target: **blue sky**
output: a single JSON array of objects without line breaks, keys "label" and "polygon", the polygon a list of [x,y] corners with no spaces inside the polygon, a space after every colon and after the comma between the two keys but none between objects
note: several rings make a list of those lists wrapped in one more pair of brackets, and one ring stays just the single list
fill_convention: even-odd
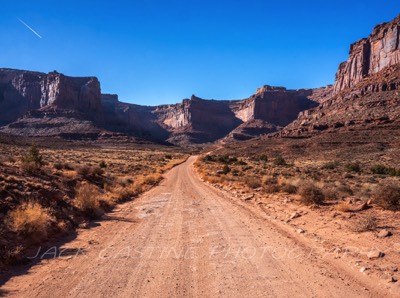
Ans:
[{"label": "blue sky", "polygon": [[[0,13],[0,67],[34,70],[46,72],[54,70],[73,76],[97,76],[101,82],[103,93],[117,93],[122,101],[148,105],[178,102],[192,94],[209,99],[238,99],[248,97],[259,87],[266,84],[284,86],[291,88],[317,87],[332,83],[339,63],[347,59],[350,43],[368,35],[376,24],[393,19],[400,13],[400,0],[379,0],[293,1],[239,0],[233,1],[187,0],[75,1],[40,1],[2,1]],[[21,19],[44,38],[39,38],[16,18]]]}]

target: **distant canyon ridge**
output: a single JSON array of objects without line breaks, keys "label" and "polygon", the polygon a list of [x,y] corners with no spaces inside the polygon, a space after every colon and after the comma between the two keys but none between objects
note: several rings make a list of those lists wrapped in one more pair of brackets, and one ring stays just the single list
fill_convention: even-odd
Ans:
[{"label": "distant canyon ridge", "polygon": [[289,137],[296,137],[328,130],[347,129],[351,126],[378,124],[383,121],[395,122],[400,114],[398,105],[400,80],[400,16],[390,22],[377,25],[370,36],[351,45],[349,59],[340,65],[333,85],[316,89],[288,90],[282,87],[264,86],[258,89],[254,95],[242,100],[207,100],[194,96],[176,104],[153,106],[144,106],[121,102],[116,95],[101,93],[100,83],[96,77],[69,77],[57,72],[44,73],[22,70],[0,69],[0,133],[32,137],[58,137],[74,140],[87,140],[106,139],[125,140],[132,139],[175,144],[198,144],[212,142],[225,138],[236,140],[244,140],[268,134]]}]

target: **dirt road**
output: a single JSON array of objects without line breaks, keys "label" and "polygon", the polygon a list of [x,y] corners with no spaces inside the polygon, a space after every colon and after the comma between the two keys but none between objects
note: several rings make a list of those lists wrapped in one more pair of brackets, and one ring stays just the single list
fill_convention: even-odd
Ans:
[{"label": "dirt road", "polygon": [[2,294],[13,297],[370,297],[376,297],[385,294],[367,280],[360,280],[356,274],[344,269],[329,256],[324,256],[300,234],[296,235],[279,227],[257,211],[202,182],[193,170],[194,156],[185,163],[171,170],[161,184],[138,199],[120,206],[96,227],[80,231],[77,238],[66,244],[59,250],[40,251],[39,256],[46,257],[26,273],[12,278],[1,287]]}]

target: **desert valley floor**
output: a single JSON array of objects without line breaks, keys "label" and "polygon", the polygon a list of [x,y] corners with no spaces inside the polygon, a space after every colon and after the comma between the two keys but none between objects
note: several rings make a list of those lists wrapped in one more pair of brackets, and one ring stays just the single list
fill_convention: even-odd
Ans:
[{"label": "desert valley floor", "polygon": [[171,170],[162,183],[135,201],[123,204],[97,222],[97,227],[80,231],[75,239],[47,252],[42,251],[38,254],[46,254],[45,258],[19,275],[15,275],[2,286],[1,293],[10,297],[104,297],[108,296],[119,297],[238,297],[244,295],[254,297],[288,297],[292,296],[315,297],[394,297],[400,293],[397,287],[388,292],[386,281],[360,273],[353,258],[342,253],[334,253],[324,249],[321,243],[309,235],[297,232],[295,228],[271,217],[269,212],[248,200],[241,200],[202,182],[192,167],[196,157],[191,157],[184,163]]}]

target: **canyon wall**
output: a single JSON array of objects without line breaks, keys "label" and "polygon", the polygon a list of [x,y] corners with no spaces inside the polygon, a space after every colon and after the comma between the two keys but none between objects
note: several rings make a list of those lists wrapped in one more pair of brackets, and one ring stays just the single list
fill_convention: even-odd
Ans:
[{"label": "canyon wall", "polygon": [[258,89],[255,94],[244,100],[205,100],[193,95],[190,99],[184,99],[181,103],[151,107],[120,102],[117,95],[101,94],[100,84],[96,77],[85,77],[79,78],[69,77],[56,72],[45,73],[5,69],[0,69],[0,123],[3,127],[0,131],[7,133],[29,136],[71,136],[79,138],[79,134],[89,131],[92,139],[96,134],[100,135],[107,132],[130,135],[159,142],[184,143],[202,143],[211,142],[225,137],[235,130],[231,136],[244,139],[268,132],[275,131],[294,120],[299,112],[317,105],[316,101],[310,100],[314,90],[287,90],[281,87],[264,86]]},{"label": "canyon wall", "polygon": [[365,38],[351,45],[350,50],[349,57],[347,61],[340,64],[336,77],[336,81],[334,87],[334,92],[336,93],[352,87],[368,76],[375,74],[390,66],[400,64],[400,16],[399,16],[390,22],[381,24],[375,27],[372,34],[367,38]]},{"label": "canyon wall", "polygon": [[6,124],[15,121],[29,111],[46,108],[70,109],[87,113],[92,113],[101,116],[100,84],[96,77],[87,77],[77,78],[65,76],[56,72],[52,72],[47,74],[36,72],[7,69],[0,69],[0,124]]}]

